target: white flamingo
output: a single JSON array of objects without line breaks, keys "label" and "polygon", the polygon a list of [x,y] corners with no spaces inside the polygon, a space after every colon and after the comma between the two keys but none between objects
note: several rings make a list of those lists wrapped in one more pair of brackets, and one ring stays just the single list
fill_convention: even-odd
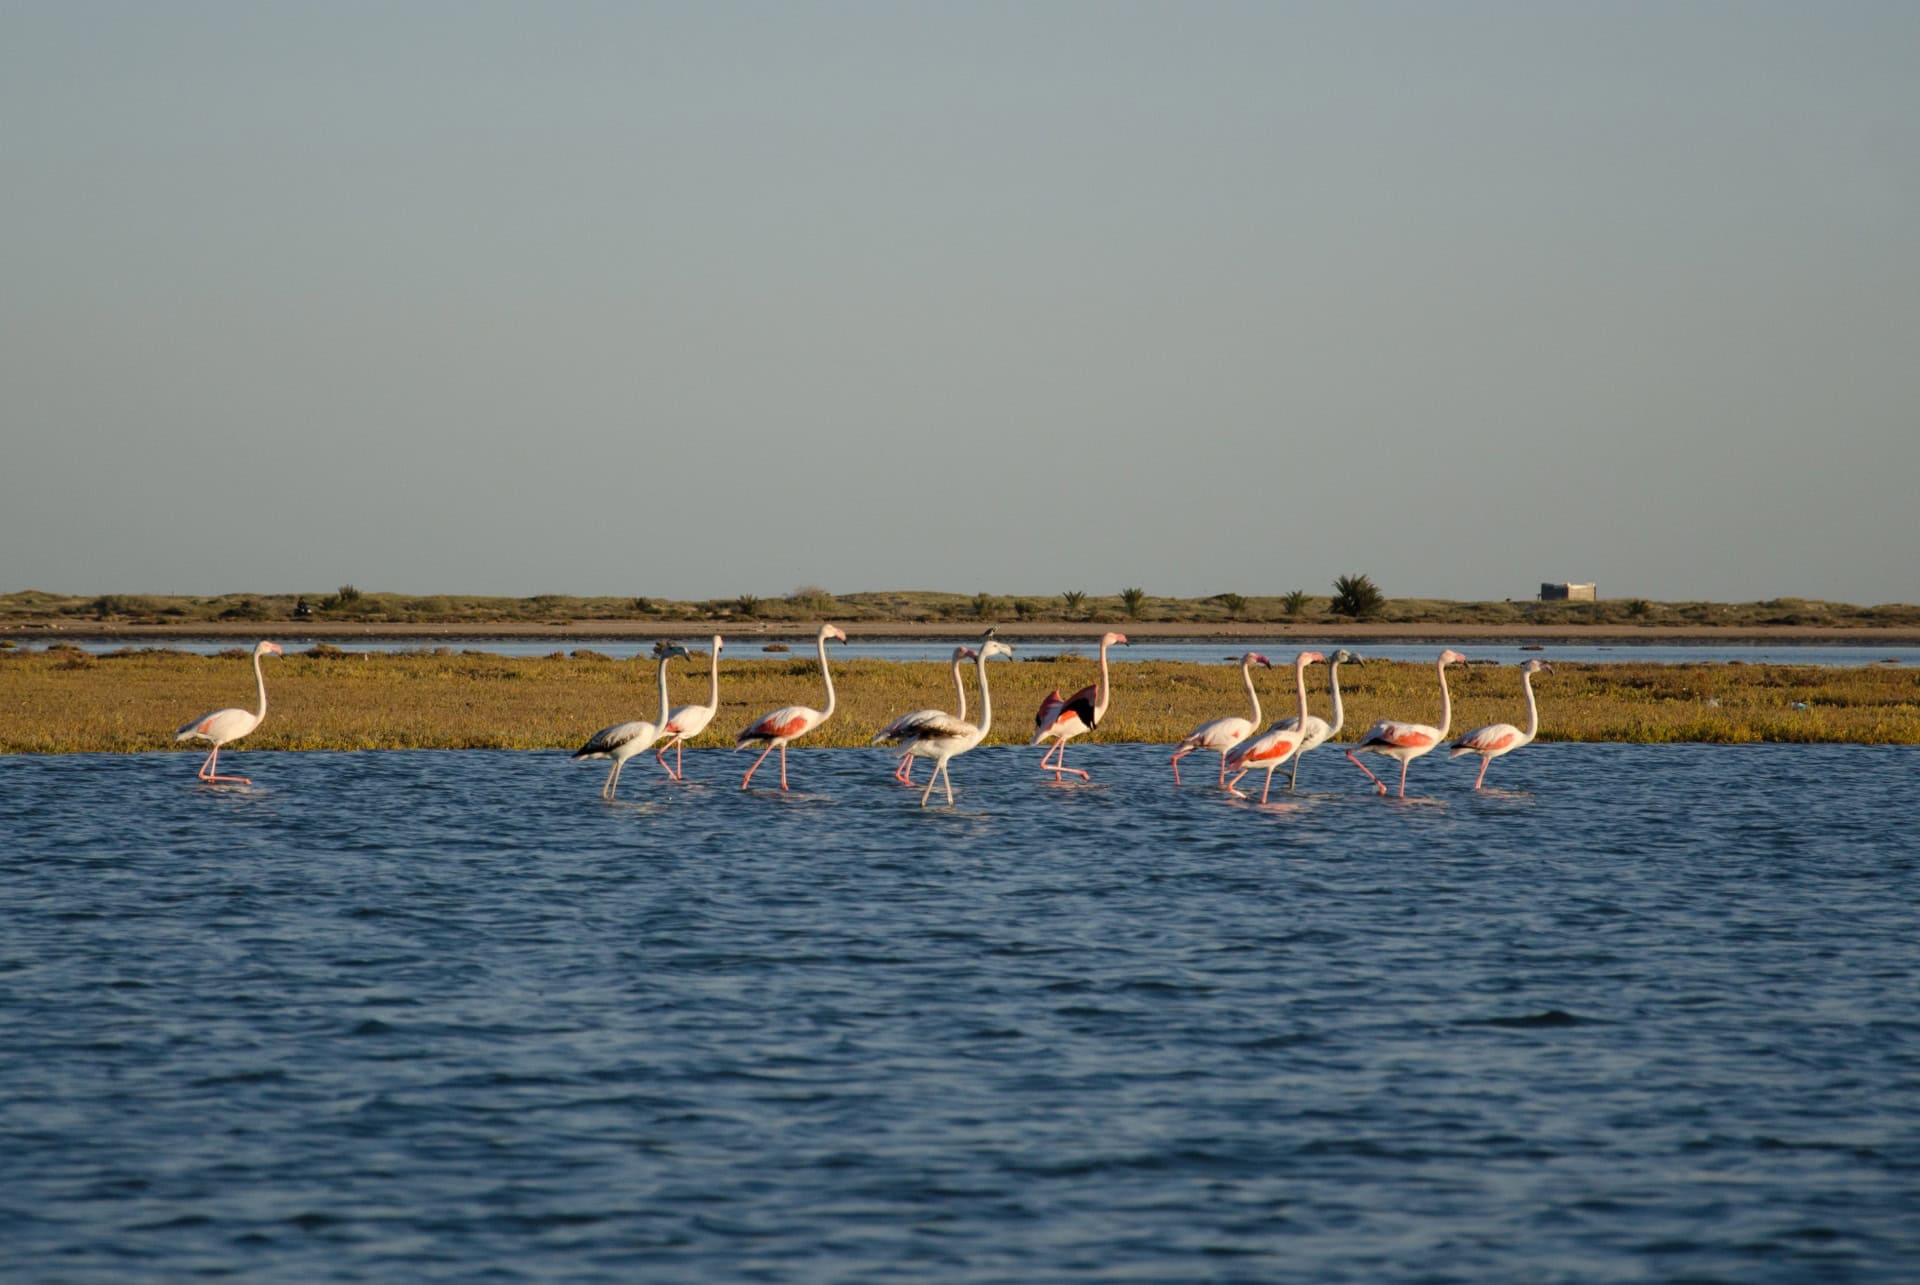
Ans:
[{"label": "white flamingo", "polygon": [[1057,783],[1065,772],[1072,772],[1084,779],[1090,779],[1086,771],[1064,767],[1064,749],[1067,741],[1096,728],[1105,715],[1110,702],[1111,693],[1107,651],[1111,644],[1130,645],[1125,635],[1110,631],[1102,637],[1100,648],[1100,677],[1097,684],[1082,689],[1071,698],[1063,698],[1057,688],[1044,700],[1035,717],[1035,733],[1029,744],[1052,740],[1055,746],[1043,756],[1040,766],[1042,771],[1053,771]]},{"label": "white flamingo", "polygon": [[217,756],[222,746],[246,736],[259,726],[267,713],[267,698],[261,661],[265,655],[284,655],[282,647],[274,641],[260,640],[252,651],[258,697],[258,711],[235,708],[220,709],[184,724],[176,730],[175,741],[198,739],[213,742],[213,748],[197,773],[198,779],[205,782],[251,784],[250,778],[236,776],[226,777],[217,775]]},{"label": "white flamingo", "polygon": [[1524,731],[1511,724],[1501,723],[1479,727],[1464,734],[1450,746],[1449,760],[1469,754],[1479,754],[1483,760],[1473,788],[1477,791],[1481,788],[1487,768],[1493,759],[1529,744],[1535,739],[1538,729],[1538,714],[1536,698],[1532,686],[1533,675],[1538,672],[1553,672],[1550,664],[1538,658],[1530,658],[1521,665],[1522,679],[1527,708],[1527,723]]},{"label": "white flamingo", "polygon": [[702,733],[715,717],[718,707],[718,661],[723,645],[723,637],[717,634],[712,637],[709,701],[704,705],[687,705],[672,710],[663,727],[663,740],[656,745],[656,759],[665,769],[664,754],[665,748],[675,748],[676,764],[667,772],[674,781],[683,781],[682,750],[684,743]]},{"label": "white flamingo", "polygon": [[1181,783],[1178,764],[1182,757],[1197,750],[1217,751],[1220,757],[1220,786],[1226,787],[1225,766],[1228,753],[1254,732],[1261,720],[1261,705],[1250,670],[1253,664],[1271,668],[1268,658],[1261,654],[1249,651],[1240,659],[1240,668],[1252,711],[1249,718],[1234,716],[1217,719],[1202,724],[1180,741],[1170,760],[1177,788]]},{"label": "white flamingo", "polygon": [[976,657],[977,653],[972,647],[959,646],[952,652],[952,676],[956,689],[957,713],[953,715],[931,708],[916,710],[893,720],[872,737],[869,744],[906,742],[892,776],[905,785],[911,785],[911,765],[915,757],[934,757],[931,748],[922,749],[920,741],[908,739],[914,728],[926,719],[952,717],[964,722],[967,715],[967,697],[961,672],[962,662]]},{"label": "white flamingo", "polygon": [[954,803],[948,764],[951,758],[972,749],[982,742],[991,729],[992,711],[986,664],[993,656],[1012,656],[1012,647],[988,637],[974,655],[981,692],[981,717],[978,725],[935,711],[931,717],[921,720],[904,734],[913,737],[907,748],[910,754],[933,759],[934,765],[919,804],[924,808],[936,781],[944,781],[948,805]]},{"label": "white flamingo", "polygon": [[1301,651],[1295,659],[1295,686],[1299,713],[1295,718],[1277,723],[1258,737],[1243,743],[1229,754],[1226,767],[1236,772],[1230,788],[1239,796],[1238,782],[1248,771],[1264,767],[1266,776],[1260,803],[1267,803],[1273,775],[1279,766],[1296,756],[1304,738],[1301,726],[1306,715],[1307,695],[1305,672],[1307,665],[1325,660],[1321,652]]},{"label": "white flamingo", "polygon": [[[1344,663],[1363,663],[1361,657],[1341,648],[1328,661],[1332,722],[1309,713],[1304,718],[1306,733],[1291,759],[1288,793],[1295,792],[1299,764],[1304,755],[1324,744],[1341,730],[1345,718],[1338,678],[1339,666]],[[1283,728],[1292,728],[1300,719],[1290,719],[1276,725]]]},{"label": "white flamingo", "polygon": [[829,638],[847,642],[845,633],[831,624],[823,624],[817,638],[817,650],[826,692],[826,708],[818,710],[803,706],[783,707],[764,716],[742,731],[737,739],[736,750],[756,746],[765,747],[744,776],[740,788],[746,791],[754,773],[768,755],[778,748],[780,754],[782,791],[788,790],[786,770],[786,747],[788,743],[818,727],[831,717],[835,708],[835,695],[827,660],[826,643]]},{"label": "white flamingo", "polygon": [[671,659],[688,655],[687,648],[670,644],[657,652],[657,681],[660,712],[656,721],[637,720],[609,726],[597,732],[570,757],[577,760],[584,758],[606,758],[613,762],[600,792],[602,799],[612,800],[616,795],[618,781],[625,761],[651,747],[660,736],[668,718],[667,665]]},{"label": "white flamingo", "polygon": [[1363,738],[1347,751],[1347,757],[1368,776],[1380,794],[1387,794],[1387,787],[1354,755],[1361,752],[1379,754],[1399,760],[1401,768],[1398,797],[1403,798],[1407,767],[1412,760],[1429,752],[1445,739],[1450,726],[1451,706],[1445,671],[1447,664],[1466,662],[1466,656],[1451,650],[1443,650],[1436,661],[1442,698],[1441,720],[1438,727],[1394,720],[1382,720],[1374,724]]}]

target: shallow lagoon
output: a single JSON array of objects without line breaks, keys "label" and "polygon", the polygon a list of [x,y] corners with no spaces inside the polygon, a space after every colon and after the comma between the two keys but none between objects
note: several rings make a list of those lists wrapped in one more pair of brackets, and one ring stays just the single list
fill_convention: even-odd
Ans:
[{"label": "shallow lagoon", "polygon": [[1303,798],[1263,810],[1196,783],[1173,792],[1161,748],[1074,745],[1097,786],[1046,786],[1026,749],[984,749],[954,762],[959,807],[918,812],[879,751],[793,751],[793,796],[734,790],[746,756],[690,753],[688,788],[631,763],[615,806],[594,797],[603,769],[554,753],[231,754],[254,790],[195,787],[191,754],[0,758],[0,1262],[8,1279],[344,1278],[861,1279],[1907,1279],[1920,1242],[1920,988],[1915,988],[1916,750],[1848,747],[1536,746],[1495,764],[1479,797],[1467,763],[1416,762],[1407,803],[1361,794],[1359,773],[1325,749],[1302,767]]}]

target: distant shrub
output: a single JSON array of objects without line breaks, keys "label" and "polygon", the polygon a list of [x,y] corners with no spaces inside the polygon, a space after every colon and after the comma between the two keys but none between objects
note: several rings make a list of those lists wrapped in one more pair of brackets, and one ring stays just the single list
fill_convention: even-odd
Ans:
[{"label": "distant shrub", "polygon": [[1131,619],[1138,619],[1147,597],[1143,589],[1136,587],[1130,587],[1122,590],[1120,595],[1127,617]]},{"label": "distant shrub", "polygon": [[740,615],[751,618],[757,614],[760,606],[760,600],[757,595],[748,594],[738,595],[735,601],[735,607]]},{"label": "distant shrub", "polygon": [[1333,584],[1334,593],[1329,609],[1334,614],[1360,619],[1376,615],[1386,602],[1385,596],[1366,574],[1339,576]]},{"label": "distant shrub", "polygon": [[991,595],[985,592],[980,592],[974,596],[971,603],[972,611],[975,617],[984,619],[997,614],[998,608],[997,600]]},{"label": "distant shrub", "polygon": [[1084,591],[1064,591],[1060,595],[1069,616],[1080,612],[1086,600],[1086,595]]},{"label": "distant shrub", "polygon": [[796,588],[788,595],[787,601],[792,605],[811,611],[825,611],[832,607],[836,601],[834,595],[824,587],[816,585],[804,585]]},{"label": "distant shrub", "polygon": [[1298,616],[1303,613],[1308,601],[1308,594],[1302,589],[1296,589],[1289,592],[1282,597],[1282,606],[1289,616]]},{"label": "distant shrub", "polygon": [[1214,596],[1214,600],[1226,611],[1230,619],[1240,619],[1247,606],[1247,599],[1242,595],[1236,592],[1221,593]]},{"label": "distant shrub", "polygon": [[219,615],[219,619],[246,620],[257,620],[267,618],[268,612],[256,599],[246,598],[222,611]]},{"label": "distant shrub", "polygon": [[1022,598],[1015,600],[1013,605],[1016,616],[1022,620],[1028,620],[1036,614],[1038,609],[1036,604],[1030,600]]}]

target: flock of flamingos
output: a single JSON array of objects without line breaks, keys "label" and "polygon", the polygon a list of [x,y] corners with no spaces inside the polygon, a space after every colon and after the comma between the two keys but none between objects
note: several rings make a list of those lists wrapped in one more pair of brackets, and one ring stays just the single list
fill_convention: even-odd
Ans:
[{"label": "flock of flamingos", "polygon": [[[1219,785],[1242,798],[1238,784],[1249,772],[1265,771],[1260,801],[1266,804],[1276,769],[1291,764],[1287,789],[1294,789],[1300,757],[1339,733],[1344,719],[1338,677],[1339,665],[1360,659],[1343,649],[1332,656],[1302,650],[1293,661],[1298,713],[1254,736],[1262,717],[1252,666],[1272,667],[1265,656],[1249,651],[1239,663],[1252,709],[1251,718],[1225,717],[1204,723],[1179,742],[1171,759],[1175,785],[1180,784],[1179,761],[1188,754],[1205,750],[1219,754]],[[871,739],[899,749],[894,779],[910,786],[914,759],[930,759],[934,766],[919,799],[924,808],[936,783],[944,783],[948,805],[953,802],[949,760],[979,745],[991,730],[992,710],[987,661],[1014,653],[988,630],[978,646],[955,648],[952,669],[959,711],[915,710],[892,721]],[[651,748],[671,780],[683,780],[681,752],[686,741],[704,731],[719,710],[718,661],[724,638],[712,637],[708,703],[669,709],[666,672],[669,661],[694,654],[680,644],[657,644],[658,718],[617,723],[597,732],[571,756],[612,760],[600,796],[613,799],[624,762]],[[1107,649],[1129,641],[1122,633],[1107,633],[1100,642],[1098,681],[1067,698],[1055,689],[1038,708],[1031,745],[1050,744],[1039,765],[1059,782],[1067,773],[1089,780],[1087,772],[1063,764],[1067,742],[1100,726],[1112,698]],[[825,623],[815,639],[826,699],[823,709],[793,704],[763,715],[738,734],[735,749],[761,749],[740,784],[744,791],[769,754],[779,751],[781,790],[787,790],[786,747],[829,720],[836,707],[826,645],[830,638],[846,643],[846,633]],[[1439,726],[1396,720],[1379,720],[1345,753],[1383,796],[1389,789],[1356,755],[1377,754],[1400,762],[1399,797],[1404,797],[1408,764],[1445,742],[1452,717],[1445,667],[1467,659],[1453,650],[1443,650],[1436,661],[1442,705]],[[262,657],[284,653],[278,643],[262,640],[253,649],[259,708],[218,710],[179,727],[174,740],[200,739],[213,744],[197,775],[202,782],[251,784],[249,778],[216,774],[219,749],[253,731],[264,720],[267,706]],[[1473,788],[1480,789],[1491,760],[1532,742],[1539,726],[1532,676],[1552,666],[1531,658],[1520,665],[1527,712],[1525,729],[1501,722],[1471,730],[1451,743],[1449,758],[1478,754],[1483,762]],[[1309,713],[1306,669],[1315,662],[1328,664],[1332,721]],[[975,663],[981,706],[979,722],[969,722],[962,666],[969,659]],[[672,767],[664,761],[668,748],[676,754]]]}]

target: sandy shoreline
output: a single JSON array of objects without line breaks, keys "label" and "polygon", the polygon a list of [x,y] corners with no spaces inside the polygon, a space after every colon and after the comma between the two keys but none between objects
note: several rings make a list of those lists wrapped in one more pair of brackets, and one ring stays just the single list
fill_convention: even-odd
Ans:
[{"label": "sandy shoreline", "polygon": [[[1134,638],[1168,640],[1235,638],[1338,642],[1363,641],[1683,645],[1687,644],[1920,645],[1920,630],[1898,627],[1879,628],[1788,626],[1661,626],[1359,623],[1291,625],[1266,622],[1213,623],[1132,621],[1115,623],[997,622],[998,636],[1009,639],[1078,641],[1097,638],[1108,629],[1119,629]],[[265,620],[139,625],[83,620],[0,625],[0,636],[22,641],[69,637],[150,642],[189,638],[289,638],[418,641],[437,639],[464,641],[494,638],[535,638],[642,641],[659,637],[702,638],[717,632],[739,639],[811,641],[814,627],[802,623],[633,620],[573,622],[419,623]],[[850,632],[869,639],[966,638],[981,628],[971,621],[853,623],[844,625]]]}]

